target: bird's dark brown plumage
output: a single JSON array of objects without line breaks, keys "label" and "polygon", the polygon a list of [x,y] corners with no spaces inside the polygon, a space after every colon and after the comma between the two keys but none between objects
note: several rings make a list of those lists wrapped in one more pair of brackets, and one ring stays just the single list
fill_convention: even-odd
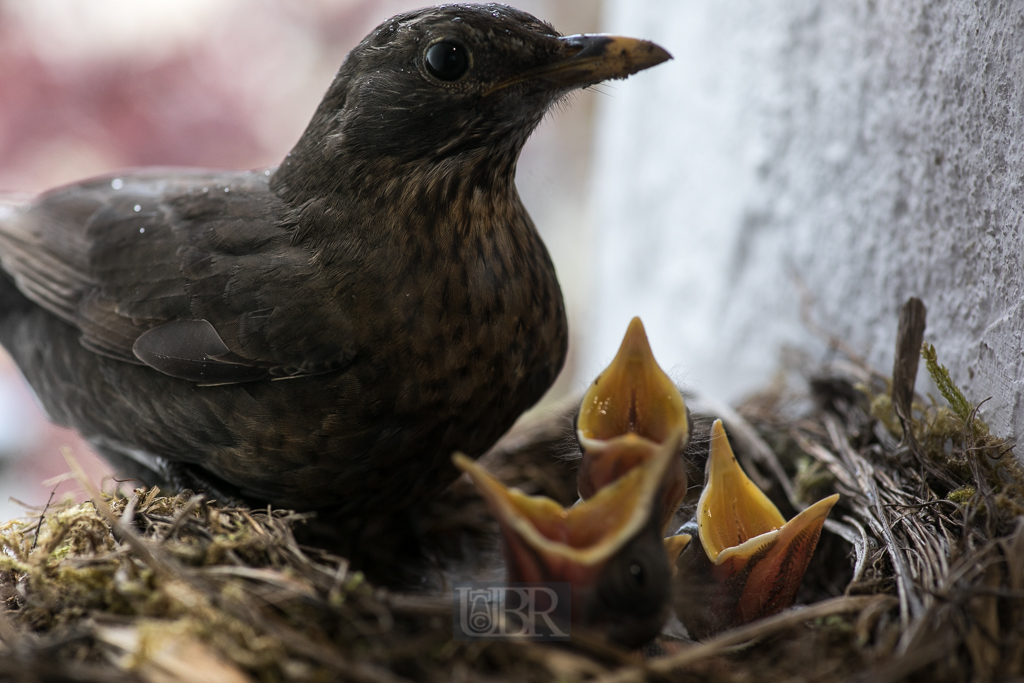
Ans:
[{"label": "bird's dark brown plumage", "polygon": [[53,190],[27,205],[0,210],[0,340],[15,359],[53,420],[75,428],[116,465],[147,481],[226,490],[254,502],[325,512],[331,520],[366,519],[415,504],[453,480],[452,450],[479,456],[550,386],[566,357],[567,333],[562,298],[550,258],[514,187],[515,166],[523,144],[553,102],[574,88],[630,74],[669,58],[651,43],[594,36],[561,37],[550,26],[522,12],[501,5],[449,5],[399,15],[381,25],[350,53],[298,144],[279,167],[255,172],[146,171],[107,177]]}]

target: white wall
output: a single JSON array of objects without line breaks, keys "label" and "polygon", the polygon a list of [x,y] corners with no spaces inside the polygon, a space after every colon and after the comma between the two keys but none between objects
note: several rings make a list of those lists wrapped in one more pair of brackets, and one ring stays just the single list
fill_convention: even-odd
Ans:
[{"label": "white wall", "polygon": [[1024,233],[1024,2],[890,0],[606,0],[605,30],[654,39],[674,54],[675,60],[611,88],[600,102],[593,204],[596,238],[592,276],[591,329],[581,366],[584,377],[597,372],[614,352],[631,315],[642,315],[657,355],[684,383],[729,400],[765,384],[778,366],[780,345],[793,344],[819,355],[825,350],[800,321],[797,276],[815,299],[810,312],[816,322],[866,355],[881,371],[890,371],[898,307],[909,295],[921,296],[929,308],[927,336],[974,402],[992,395],[984,413],[999,434],[1024,436],[1024,365],[1022,361]]}]

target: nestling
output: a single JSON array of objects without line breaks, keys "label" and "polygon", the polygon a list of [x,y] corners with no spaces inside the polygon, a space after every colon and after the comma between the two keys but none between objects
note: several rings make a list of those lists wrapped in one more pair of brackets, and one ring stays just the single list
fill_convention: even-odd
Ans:
[{"label": "nestling", "polygon": [[677,430],[647,459],[585,501],[567,509],[544,496],[529,496],[516,489],[509,489],[478,464],[457,454],[456,465],[468,473],[498,521],[509,582],[562,582],[570,584],[572,622],[624,646],[637,647],[656,637],[669,613],[671,571],[661,532],[662,507],[668,468],[677,457],[681,435]]},{"label": "nestling", "polygon": [[675,613],[693,637],[705,638],[727,629],[769,616],[792,606],[819,539],[827,515],[839,498],[835,493],[808,507],[787,522],[773,503],[742,470],[733,453],[721,420],[716,420],[712,427],[706,484],[694,515],[700,542],[689,545],[677,560],[673,596]]}]

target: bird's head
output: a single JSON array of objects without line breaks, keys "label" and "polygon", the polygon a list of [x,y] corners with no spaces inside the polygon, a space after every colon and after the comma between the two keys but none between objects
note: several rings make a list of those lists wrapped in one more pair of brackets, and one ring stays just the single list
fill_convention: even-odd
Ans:
[{"label": "bird's head", "polygon": [[[692,419],[679,390],[658,364],[652,352],[640,318],[636,317],[630,323],[619,350],[612,362],[594,381],[584,396],[576,419],[577,439],[583,452],[578,475],[578,487],[581,497],[587,498],[651,456],[670,441],[676,444],[676,454],[681,453],[688,443],[692,429]],[[687,479],[685,466],[680,457],[674,457],[667,472],[662,509],[662,525],[667,526],[686,493]]]},{"label": "bird's head", "polygon": [[712,427],[706,482],[695,513],[701,543],[690,544],[678,559],[673,599],[676,614],[692,636],[700,638],[777,613],[793,604],[817,544],[827,515],[839,498],[837,493],[808,507],[787,522],[778,509],[741,468],[730,446],[721,420],[716,420]]},{"label": "bird's head", "polygon": [[670,596],[670,567],[660,528],[662,491],[666,470],[676,456],[677,436],[651,457],[587,500],[567,509],[547,498],[529,495],[506,487],[475,462],[457,454],[454,463],[471,477],[499,522],[510,582],[568,582],[571,587],[572,621],[631,648],[644,644],[658,633],[667,616],[666,606]]},{"label": "bird's head", "polygon": [[576,419],[577,437],[583,451],[595,449],[595,442],[610,440],[631,433],[657,443],[663,443],[675,430],[682,433],[681,446],[685,448],[692,430],[691,417],[679,390],[658,364],[652,352],[640,317],[634,317],[630,323],[619,349],[611,364],[595,379],[584,396]]},{"label": "bird's head", "polygon": [[339,164],[354,171],[385,159],[392,165],[402,165],[486,162],[488,168],[511,177],[523,143],[553,103],[573,90],[609,79],[622,78],[671,58],[665,50],[648,41],[601,35],[561,36],[553,27],[525,12],[500,4],[453,4],[421,9],[396,16],[384,22],[350,52],[305,134],[283,166],[279,182],[292,186],[298,181],[288,168],[313,163],[328,168]]}]

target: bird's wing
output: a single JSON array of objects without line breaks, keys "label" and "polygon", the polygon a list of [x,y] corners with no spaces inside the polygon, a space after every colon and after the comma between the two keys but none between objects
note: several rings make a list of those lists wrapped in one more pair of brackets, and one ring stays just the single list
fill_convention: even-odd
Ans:
[{"label": "bird's wing", "polygon": [[0,264],[27,297],[80,330],[82,343],[93,351],[126,361],[145,363],[167,374],[206,384],[234,383],[269,377],[294,377],[339,369],[351,358],[351,323],[311,261],[309,252],[291,243],[291,234],[281,225],[287,208],[269,191],[263,174],[237,174],[229,178],[177,171],[172,174],[152,174],[100,179],[52,191],[0,219]]}]

